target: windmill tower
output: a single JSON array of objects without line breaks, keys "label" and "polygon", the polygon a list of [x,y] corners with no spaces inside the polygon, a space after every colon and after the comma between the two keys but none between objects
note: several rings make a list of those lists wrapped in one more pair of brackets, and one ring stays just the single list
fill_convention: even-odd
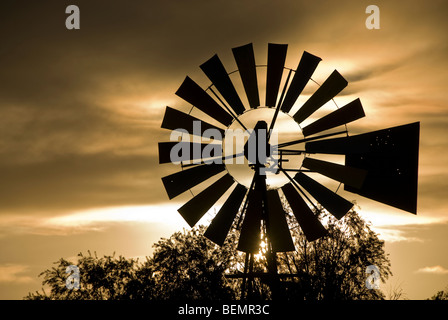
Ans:
[{"label": "windmill tower", "polygon": [[[208,227],[204,235],[218,245],[222,245],[232,227],[241,230],[237,250],[247,253],[243,275],[232,275],[243,278],[243,292],[247,289],[246,285],[256,276],[264,278],[276,294],[280,276],[277,271],[276,254],[295,250],[281,198],[285,197],[295,218],[310,242],[325,236],[326,230],[310,208],[319,204],[340,220],[354,205],[336,192],[342,184],[345,191],[415,214],[417,210],[418,161],[419,145],[419,122],[355,135],[349,135],[347,124],[366,116],[360,99],[356,99],[324,115],[320,114],[333,100],[349,83],[336,69],[303,103],[299,99],[307,86],[315,82],[312,77],[322,59],[304,51],[295,70],[285,67],[287,44],[268,44],[267,65],[256,65],[253,44],[248,44],[232,49],[238,70],[228,73],[217,54],[199,66],[212,83],[205,90],[187,75],[175,94],[198,110],[198,117],[167,107],[161,127],[170,130],[182,130],[189,136],[200,137],[210,130],[222,136],[209,143],[191,141],[159,143],[159,164],[172,162],[173,149],[181,147],[181,170],[161,178],[168,196],[172,199],[210,179],[216,179],[177,210],[192,228],[224,194],[230,193]],[[245,143],[239,146],[239,152],[229,154],[224,141],[229,141],[228,132],[237,127],[246,135]],[[252,270],[254,256],[260,249],[261,239],[266,245],[267,274],[255,275]],[[272,141],[277,122],[282,118],[289,130],[293,128],[296,132],[295,138],[277,136],[277,142]],[[245,180],[224,160],[242,158],[245,170]],[[240,80],[246,96],[242,98],[233,84]],[[324,185],[321,179],[338,183],[336,190]],[[211,147],[217,151],[203,159],[204,151]],[[260,101],[260,84],[264,84],[264,105]],[[337,156],[342,162],[327,161]],[[231,79],[238,72],[240,77]]]}]

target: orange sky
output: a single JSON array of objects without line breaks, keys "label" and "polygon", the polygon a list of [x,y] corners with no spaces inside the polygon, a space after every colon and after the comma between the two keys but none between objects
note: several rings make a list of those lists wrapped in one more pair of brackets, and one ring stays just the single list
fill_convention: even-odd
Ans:
[{"label": "orange sky", "polygon": [[[289,44],[286,67],[295,68],[304,50],[323,58],[313,79],[321,84],[333,69],[337,69],[350,83],[336,100],[341,105],[354,97],[361,98],[367,117],[349,125],[350,132],[361,133],[417,121],[421,121],[418,212],[416,216],[346,193],[347,200],[357,200],[363,214],[386,240],[386,250],[390,255],[394,275],[384,287],[400,285],[410,299],[425,299],[448,285],[448,226],[447,222],[448,156],[445,151],[448,144],[447,42],[446,1],[374,1],[381,11],[381,30],[367,30],[365,9],[371,1],[212,1],[134,1],[130,4],[123,1],[77,1],[70,3],[19,1],[3,1],[0,6],[0,160],[0,299],[20,299],[30,291],[40,289],[39,273],[61,257],[75,257],[78,252],[95,251],[100,255],[116,253],[131,257],[150,255],[152,243],[187,225],[175,210],[189,198],[186,194],[170,202],[159,178],[177,170],[169,165],[158,165],[157,142],[169,140],[169,132],[160,128],[165,105],[188,111],[188,106],[174,94],[187,74],[204,87],[210,83],[198,66],[217,52],[228,71],[237,69],[230,48],[253,42],[257,64],[265,64],[268,42]],[[77,3],[81,12],[81,30],[65,29],[65,6]]]}]

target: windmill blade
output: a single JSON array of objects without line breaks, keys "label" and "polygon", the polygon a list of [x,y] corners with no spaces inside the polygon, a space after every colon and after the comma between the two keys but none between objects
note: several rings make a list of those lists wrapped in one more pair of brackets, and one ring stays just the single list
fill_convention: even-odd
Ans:
[{"label": "windmill blade", "polygon": [[[419,122],[409,124],[370,132],[352,136],[308,142],[305,145],[306,152],[314,153],[333,154],[345,155],[349,154],[386,153],[394,152],[395,154],[399,150],[408,153],[408,146],[413,146],[413,150],[415,151],[415,146],[419,139]],[[406,134],[410,134],[409,138],[407,138]]]},{"label": "windmill blade", "polygon": [[360,153],[369,151],[369,146],[365,145],[357,144],[355,141],[357,136],[352,136],[348,137],[339,138],[331,139],[327,139],[318,141],[306,142],[305,145],[305,151],[308,153],[334,154],[343,155],[353,152],[358,152]]},{"label": "windmill blade", "polygon": [[365,115],[360,99],[356,99],[343,107],[325,116],[305,127],[302,130],[303,135],[307,136],[327,130],[341,125],[346,124],[359,119],[365,116]]},{"label": "windmill blade", "polygon": [[161,126],[162,128],[172,130],[183,129],[193,135],[200,136],[204,136],[204,131],[211,129],[217,130],[220,134],[213,138],[217,140],[221,140],[225,135],[225,131],[222,129],[208,123],[190,115],[177,110],[170,107],[166,107],[165,114]]},{"label": "windmill blade", "polygon": [[219,57],[215,54],[214,56],[200,66],[203,71],[211,81],[231,107],[236,113],[238,115],[242,114],[245,110],[245,109],[233,84]]},{"label": "windmill blade", "polygon": [[177,95],[186,101],[199,109],[208,115],[213,118],[227,127],[232,123],[233,117],[227,112],[209,95],[195,82],[187,76],[179,88],[176,92],[176,96]]},{"label": "windmill blade", "polygon": [[265,105],[269,107],[275,107],[277,102],[277,98],[280,85],[283,73],[284,66],[288,45],[284,44],[275,44],[269,43],[268,46],[267,72],[266,85],[266,96]]},{"label": "windmill blade", "polygon": [[[221,157],[222,155],[222,144],[185,142],[181,141],[179,142],[162,142],[158,143],[159,153],[159,164],[170,163],[174,161],[187,161],[192,160],[201,159],[204,153],[204,149],[214,151],[209,153],[210,158]],[[175,160],[173,158],[172,151],[177,159]],[[219,152],[214,152],[215,150],[219,150]],[[181,151],[179,155],[179,150]]]},{"label": "windmill blade", "polygon": [[303,173],[297,173],[294,178],[303,188],[309,192],[314,199],[318,202],[334,216],[338,219],[341,219],[353,206],[353,204],[327,188]]},{"label": "windmill blade", "polygon": [[292,211],[304,233],[308,241],[313,241],[318,239],[324,236],[328,232],[323,226],[318,219],[311,210],[291,183],[288,183],[281,188],[290,206]]},{"label": "windmill blade", "polygon": [[352,154],[357,154],[375,152],[379,152],[375,149],[378,143],[375,139],[382,130],[358,135],[332,139],[327,139],[318,141],[314,141],[306,142],[305,147],[305,151],[310,153],[333,154],[341,155]]},{"label": "windmill blade", "polygon": [[163,184],[170,199],[171,199],[179,195],[200,183],[221,172],[225,169],[225,165],[221,164],[203,164],[205,165],[200,165],[163,177],[162,180]]},{"label": "windmill blade", "polygon": [[363,169],[368,172],[364,184],[360,188],[345,186],[345,190],[352,192],[373,200],[416,214],[417,210],[418,176],[419,141],[420,124],[418,122],[366,133],[354,136],[310,142],[306,143],[306,152],[332,154],[346,154],[346,166]]},{"label": "windmill blade", "polygon": [[343,183],[350,186],[357,188],[361,188],[366,178],[367,172],[366,170],[353,167],[349,166],[346,166],[325,161],[314,159],[309,158],[305,158],[302,163],[303,167],[310,169],[311,171],[315,171],[330,178]]},{"label": "windmill blade", "polygon": [[194,197],[181,207],[178,211],[189,225],[193,227],[201,218],[218,200],[231,186],[234,182],[233,178],[228,173],[214,183]]},{"label": "windmill blade", "polygon": [[346,87],[348,83],[336,69],[316,91],[303,105],[297,112],[293,117],[295,121],[299,124],[301,123],[322,106],[329,101]]},{"label": "windmill blade", "polygon": [[262,206],[262,196],[261,191],[253,189],[249,191],[248,198],[248,203],[245,214],[242,226],[238,245],[237,250],[245,252],[255,253],[259,251],[260,241],[261,241],[260,236],[261,223],[263,207]]},{"label": "windmill blade", "polygon": [[269,229],[268,231],[270,242],[271,240],[273,252],[283,252],[294,251],[295,249],[286,219],[286,214],[284,210],[277,190],[268,190],[267,193],[267,201],[268,213]]},{"label": "windmill blade", "polygon": [[238,47],[232,49],[233,53],[240,75],[247,97],[251,108],[257,108],[260,104],[257,76],[255,58],[252,43],[246,45]]},{"label": "windmill blade", "polygon": [[289,112],[292,107],[303,90],[317,67],[317,66],[322,59],[309,53],[304,51],[298,66],[292,80],[289,88],[282,104],[281,109],[284,112]]},{"label": "windmill blade", "polygon": [[246,194],[248,189],[242,185],[237,183],[237,185],[216,215],[209,226],[204,234],[205,237],[217,244],[221,246],[223,245],[229,231]]},{"label": "windmill blade", "polygon": [[[325,138],[332,136],[343,134],[345,134],[348,132],[346,131],[339,131],[341,132],[336,132],[328,134],[318,136],[302,139],[295,140],[279,144],[275,145],[273,145],[273,147],[278,149],[280,148],[284,148],[289,146],[307,142]],[[308,152],[311,153],[313,152]]]}]

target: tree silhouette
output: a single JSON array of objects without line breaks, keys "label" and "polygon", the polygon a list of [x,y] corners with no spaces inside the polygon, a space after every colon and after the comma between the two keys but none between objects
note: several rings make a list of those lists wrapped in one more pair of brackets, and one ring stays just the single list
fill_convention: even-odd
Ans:
[{"label": "tree silhouette", "polygon": [[[63,258],[55,262],[57,266],[42,272],[39,276],[43,276],[44,279],[42,284],[50,287],[50,292],[48,295],[42,288],[42,293],[38,292],[34,293],[29,293],[25,299],[39,300],[43,299],[60,300],[114,300],[128,298],[130,289],[133,285],[141,271],[142,267],[137,265],[138,261],[135,259],[128,259],[124,257],[106,256],[98,258],[95,252],[93,257],[89,251],[88,257],[79,252],[78,256],[78,260],[76,264]],[[81,285],[80,289],[68,289],[66,285],[66,280],[68,276],[65,269],[71,265],[75,265],[79,268]],[[151,287],[149,280],[146,284]]]},{"label": "tree silhouette", "polygon": [[232,244],[236,242],[233,234],[223,247],[216,246],[202,235],[205,230],[203,226],[190,231],[178,232],[174,233],[169,239],[163,239],[154,245],[155,251],[152,258],[148,260],[148,264],[153,268],[154,272],[151,278],[155,283],[157,288],[156,299],[171,300],[201,300],[205,299],[210,300],[231,299],[235,299],[235,290],[225,278],[226,271],[230,269],[232,264],[236,263],[235,258],[237,258]]},{"label": "tree silhouette", "polygon": [[[67,266],[75,264],[62,258],[56,262],[56,267],[44,271],[39,275],[44,277],[42,284],[49,287],[50,293],[42,292],[29,293],[25,299],[130,299],[159,300],[205,300],[240,299],[242,279],[231,279],[225,275],[241,273],[244,267],[244,254],[236,251],[238,240],[238,231],[231,232],[223,246],[219,247],[204,237],[205,227],[201,226],[175,233],[168,239],[162,239],[154,245],[154,254],[143,262],[122,257],[108,256],[103,257],[78,255],[77,265],[80,271],[80,289],[67,289],[65,282],[68,276],[65,272]],[[351,210],[344,218],[338,220],[320,208],[316,213],[329,232],[325,237],[313,242],[308,242],[292,216],[288,215],[289,224],[296,248],[296,252],[280,253],[277,256],[279,274],[295,275],[280,278],[280,287],[286,300],[337,300],[360,299],[384,299],[384,294],[379,289],[368,289],[366,285],[366,266],[375,265],[379,270],[383,282],[391,275],[390,262],[384,250],[384,243],[355,210]],[[262,299],[272,299],[271,290],[263,278],[256,278],[251,283],[251,298]],[[266,272],[266,261],[263,255],[258,254],[254,262],[254,272]]]},{"label": "tree silhouette", "polygon": [[326,225],[328,235],[311,243],[307,241],[300,228],[295,228],[293,233],[297,251],[281,255],[280,266],[286,272],[298,274],[297,278],[286,283],[288,292],[287,297],[291,299],[324,300],[382,299],[385,295],[379,290],[366,287],[366,266],[373,265],[378,267],[380,274],[380,279],[383,283],[391,275],[390,262],[384,250],[384,241],[380,240],[377,235],[355,210],[351,210],[343,219],[339,220],[322,210],[318,213],[322,221],[327,221]]},{"label": "tree silhouette", "polygon": [[[235,299],[236,290],[225,277],[225,271],[231,269],[231,264],[236,264],[234,255],[235,251],[230,244],[236,242],[231,240],[236,235],[231,235],[224,246],[219,247],[203,237],[204,227],[200,227],[187,231],[177,232],[167,239],[162,239],[154,245],[154,254],[141,264],[138,259],[110,256],[97,257],[96,253],[92,256],[90,251],[88,257],[79,252],[77,264],[62,258],[55,262],[56,266],[39,274],[43,277],[42,285],[49,287],[50,293],[45,291],[30,293],[24,298],[28,300],[110,300],[131,299],[158,300],[207,300]],[[80,271],[80,288],[69,290],[66,286],[66,268],[70,265],[76,265]]]},{"label": "tree silhouette", "polygon": [[448,300],[448,285],[445,289],[445,290],[438,291],[437,293],[430,298],[428,299],[431,300],[438,300],[436,301],[444,300]]}]

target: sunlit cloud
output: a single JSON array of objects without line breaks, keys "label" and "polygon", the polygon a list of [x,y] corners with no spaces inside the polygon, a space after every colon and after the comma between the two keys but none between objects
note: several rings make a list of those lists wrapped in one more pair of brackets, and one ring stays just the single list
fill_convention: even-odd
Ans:
[{"label": "sunlit cloud", "polygon": [[369,200],[361,200],[359,201],[362,209],[358,210],[359,213],[363,219],[370,223],[371,227],[380,237],[382,239],[389,243],[400,242],[423,242],[426,240],[413,236],[415,235],[409,233],[407,229],[409,227],[416,227],[428,225],[445,224],[448,220],[445,216],[439,216],[429,215],[424,212],[421,212],[415,215],[396,209],[376,204]]},{"label": "sunlit cloud", "polygon": [[182,220],[177,211],[178,206],[170,204],[171,205],[163,205],[129,206],[105,208],[87,210],[71,214],[51,218],[45,221],[45,225],[57,227],[58,226],[62,227],[83,226],[105,222],[140,222],[145,223],[176,224],[182,225]]},{"label": "sunlit cloud", "polygon": [[408,213],[402,212],[394,212],[393,209],[386,210],[380,211],[382,210],[374,211],[375,210],[362,209],[360,212],[361,216],[366,220],[371,222],[373,226],[380,227],[396,226],[413,225],[418,225],[438,223],[445,222],[446,219],[436,217],[413,215]]},{"label": "sunlit cloud", "polygon": [[31,278],[31,277],[23,275],[23,273],[27,272],[29,268],[28,266],[17,264],[3,264],[1,265],[0,266],[0,283],[10,282],[21,283],[26,283],[35,281]]},{"label": "sunlit cloud", "polygon": [[373,230],[380,235],[380,238],[384,240],[388,243],[405,242],[424,242],[424,240],[416,237],[408,236],[405,231],[398,229],[389,228],[383,227],[372,227]]},{"label": "sunlit cloud", "polygon": [[416,271],[416,273],[437,274],[444,275],[444,274],[448,274],[448,269],[445,268],[439,265],[434,266],[421,268]]},{"label": "sunlit cloud", "polygon": [[[119,206],[115,207],[82,210],[52,217],[19,217],[5,216],[0,219],[0,237],[6,233],[44,235],[68,235],[89,232],[103,232],[113,225],[130,223],[149,224],[154,224],[162,228],[171,227],[176,227],[180,229],[188,226],[184,221],[177,211],[179,205],[168,204],[168,205]],[[9,228],[14,225],[13,229]]]}]

